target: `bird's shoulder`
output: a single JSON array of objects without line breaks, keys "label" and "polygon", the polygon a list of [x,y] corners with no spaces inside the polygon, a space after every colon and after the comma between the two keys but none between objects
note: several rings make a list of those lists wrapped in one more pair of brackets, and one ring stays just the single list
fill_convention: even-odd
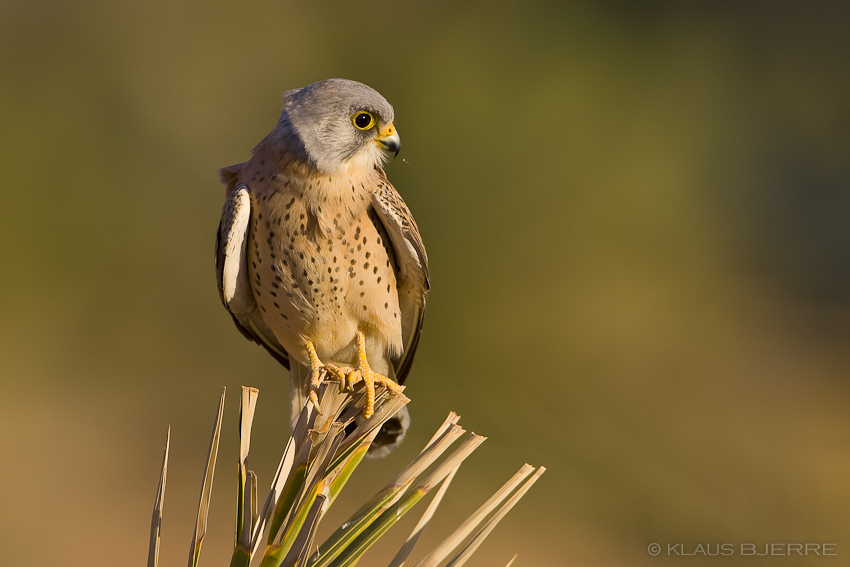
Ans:
[{"label": "bird's shoulder", "polygon": [[375,168],[378,175],[377,182],[373,185],[372,204],[382,222],[390,233],[394,241],[403,240],[405,247],[409,250],[419,269],[418,271],[424,281],[426,289],[430,287],[430,279],[427,252],[418,226],[412,213],[402,197],[389,180],[382,169]]}]

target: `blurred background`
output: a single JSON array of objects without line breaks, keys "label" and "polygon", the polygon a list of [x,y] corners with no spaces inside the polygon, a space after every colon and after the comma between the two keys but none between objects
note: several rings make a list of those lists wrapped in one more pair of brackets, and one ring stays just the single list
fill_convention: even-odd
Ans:
[{"label": "blurred background", "polygon": [[[223,196],[216,169],[243,160],[277,120],[283,91],[329,77],[357,79],[378,89],[394,106],[405,149],[386,171],[417,217],[430,256],[433,286],[424,334],[409,383],[414,429],[396,455],[358,468],[348,499],[335,505],[330,520],[342,520],[416,454],[450,409],[462,414],[462,424],[490,438],[462,468],[424,545],[434,544],[526,461],[550,470],[493,534],[470,565],[503,565],[518,551],[517,565],[685,565],[683,558],[649,557],[647,545],[794,542],[837,543],[838,558],[722,558],[724,565],[833,565],[850,556],[850,158],[850,5],[843,3],[635,2],[293,2],[3,0],[0,4],[0,156],[3,165],[0,234],[0,455],[0,565],[89,565],[93,556],[113,564],[142,565],[167,427],[173,428],[160,565],[185,565],[209,436],[221,386],[228,387],[224,432],[203,564],[228,564],[235,510],[238,389],[243,383],[261,389],[250,464],[269,483],[287,435],[287,375],[269,355],[241,337],[217,299],[212,248]],[[388,547],[367,561],[380,565]]]}]

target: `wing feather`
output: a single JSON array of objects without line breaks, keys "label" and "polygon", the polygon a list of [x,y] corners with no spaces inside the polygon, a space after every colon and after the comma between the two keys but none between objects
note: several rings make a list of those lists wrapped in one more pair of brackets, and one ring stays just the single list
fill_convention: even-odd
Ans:
[{"label": "wing feather", "polygon": [[391,256],[396,268],[399,301],[402,317],[402,335],[404,350],[400,358],[393,362],[397,382],[402,384],[410,370],[419,341],[423,323],[428,291],[430,287],[430,280],[427,255],[418,227],[410,211],[400,195],[380,171],[382,178],[372,197],[372,207],[382,228],[389,237],[392,248]]},{"label": "wing feather", "polygon": [[[248,188],[244,183],[229,180],[228,195],[223,208],[216,240],[216,275],[221,301],[230,313],[236,326],[245,337],[263,346],[285,367],[289,369],[289,358],[287,353],[264,322],[259,312],[250,285],[246,260],[246,255],[251,215],[251,200]],[[238,169],[234,174],[238,176]]]}]

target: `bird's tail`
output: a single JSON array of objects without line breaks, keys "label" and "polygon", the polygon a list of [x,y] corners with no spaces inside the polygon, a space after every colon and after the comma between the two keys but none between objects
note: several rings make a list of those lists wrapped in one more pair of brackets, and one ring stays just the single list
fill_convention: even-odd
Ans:
[{"label": "bird's tail", "polygon": [[[410,416],[407,406],[403,406],[395,415],[389,419],[382,425],[381,429],[368,450],[367,456],[371,458],[379,458],[384,457],[394,450],[403,440],[410,425]],[[356,420],[363,420],[362,415]]]}]

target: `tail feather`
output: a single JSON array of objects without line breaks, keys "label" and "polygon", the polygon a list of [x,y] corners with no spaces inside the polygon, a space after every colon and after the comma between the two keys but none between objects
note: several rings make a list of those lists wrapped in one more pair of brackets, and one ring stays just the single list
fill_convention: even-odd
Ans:
[{"label": "tail feather", "polygon": [[410,415],[406,406],[400,409],[396,414],[384,423],[375,439],[367,452],[367,456],[371,458],[379,458],[384,457],[394,450],[403,440],[410,425]]},{"label": "tail feather", "polygon": [[[386,456],[402,442],[410,425],[410,415],[407,406],[405,406],[391,418],[385,422],[369,449],[366,455],[372,458],[380,458]],[[397,382],[398,380],[394,366],[390,363],[388,366],[388,377]]]},{"label": "tail feather", "polygon": [[290,394],[291,408],[290,417],[291,429],[294,431],[299,419],[302,410],[307,400],[307,387],[309,383],[311,374],[310,368],[300,364],[292,359],[290,371]]}]

